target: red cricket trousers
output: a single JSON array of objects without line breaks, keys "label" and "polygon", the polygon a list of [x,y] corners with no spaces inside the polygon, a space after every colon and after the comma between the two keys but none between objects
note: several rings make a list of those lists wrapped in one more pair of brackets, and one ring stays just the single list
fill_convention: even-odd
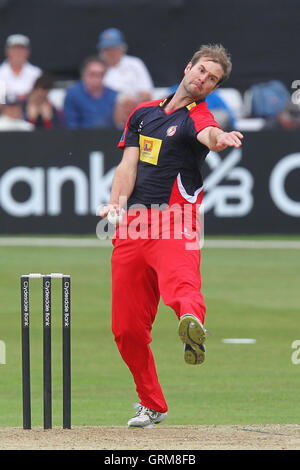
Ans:
[{"label": "red cricket trousers", "polygon": [[119,239],[117,230],[116,236],[113,241],[114,247],[111,263],[112,267],[112,329],[120,354],[132,373],[136,386],[136,390],[142,405],[159,412],[166,412],[168,407],[158,380],[153,354],[150,348],[152,326],[157,312],[159,301],[161,296],[165,304],[173,309],[179,319],[183,314],[190,313],[198,317],[203,325],[205,316],[205,305],[201,290],[200,261],[200,248],[197,242],[197,249],[186,249],[190,241],[184,233],[179,239],[172,236],[167,239],[161,238],[161,232],[158,238]]}]

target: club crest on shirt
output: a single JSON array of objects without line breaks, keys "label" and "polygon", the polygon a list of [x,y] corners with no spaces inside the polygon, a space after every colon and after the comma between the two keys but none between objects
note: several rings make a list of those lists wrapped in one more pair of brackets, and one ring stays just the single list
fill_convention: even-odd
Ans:
[{"label": "club crest on shirt", "polygon": [[168,128],[166,134],[166,135],[170,137],[171,136],[173,136],[176,132],[178,126],[172,126]]}]

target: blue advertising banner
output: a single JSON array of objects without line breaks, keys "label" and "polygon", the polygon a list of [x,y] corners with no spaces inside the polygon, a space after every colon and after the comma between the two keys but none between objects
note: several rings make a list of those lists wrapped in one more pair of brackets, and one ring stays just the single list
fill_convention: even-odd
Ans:
[{"label": "blue advertising banner", "polygon": [[[121,131],[76,131],[60,130],[48,132],[38,131],[30,133],[1,133],[0,186],[0,234],[74,234],[95,233],[99,219],[95,214],[98,206],[108,202],[115,169],[123,154],[117,147]],[[239,149],[230,149],[220,153],[210,152],[203,166],[204,186],[203,202],[205,234],[287,234],[300,232],[300,137],[298,132],[266,131],[244,134],[243,146]]]}]

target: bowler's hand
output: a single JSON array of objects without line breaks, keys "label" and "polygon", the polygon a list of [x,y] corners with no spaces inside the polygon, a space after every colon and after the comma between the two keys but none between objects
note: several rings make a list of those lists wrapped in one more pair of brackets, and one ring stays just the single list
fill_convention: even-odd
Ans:
[{"label": "bowler's hand", "polygon": [[102,218],[108,217],[107,216],[110,210],[114,209],[116,211],[117,215],[120,215],[121,209],[120,205],[118,204],[107,204],[102,206],[101,206],[99,210],[97,215],[98,215]]},{"label": "bowler's hand", "polygon": [[244,137],[240,132],[236,131],[233,131],[229,132],[223,132],[219,134],[218,135],[216,139],[216,151],[220,151],[224,150],[228,146],[237,148],[241,147],[242,143],[241,141]]}]

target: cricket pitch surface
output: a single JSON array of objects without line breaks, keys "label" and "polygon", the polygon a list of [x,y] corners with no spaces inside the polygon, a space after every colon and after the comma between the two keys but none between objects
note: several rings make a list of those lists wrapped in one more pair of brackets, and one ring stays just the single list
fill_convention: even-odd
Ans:
[{"label": "cricket pitch surface", "polygon": [[201,426],[170,426],[158,425],[151,429],[144,429],[121,427],[75,427],[69,431],[54,427],[51,431],[33,427],[32,431],[19,428],[0,428],[0,450],[7,450],[112,450],[262,450],[300,450],[300,425],[296,424],[278,425],[237,425],[217,426],[213,425]]}]

